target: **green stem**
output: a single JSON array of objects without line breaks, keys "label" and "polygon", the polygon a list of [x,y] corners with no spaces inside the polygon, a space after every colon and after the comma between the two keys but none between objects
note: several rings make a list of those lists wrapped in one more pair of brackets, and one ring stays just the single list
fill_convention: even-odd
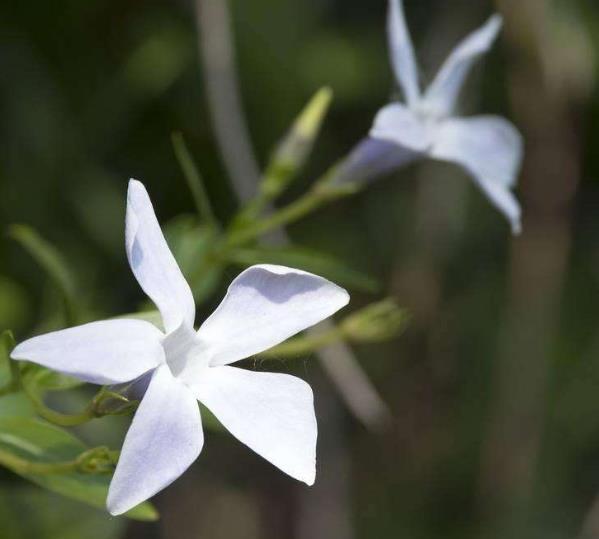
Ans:
[{"label": "green stem", "polygon": [[4,450],[0,449],[0,464],[9,469],[17,473],[39,475],[66,473],[77,470],[79,466],[78,460],[52,463],[41,463],[29,461]]},{"label": "green stem", "polygon": [[235,247],[246,243],[272,230],[289,224],[296,221],[331,201],[351,195],[356,192],[356,187],[352,185],[341,187],[330,187],[327,182],[321,181],[316,183],[305,195],[281,209],[261,220],[238,231],[231,233],[227,241],[227,247]]},{"label": "green stem", "polygon": [[75,459],[67,461],[48,463],[34,462],[20,457],[10,452],[0,449],[0,465],[20,474],[41,475],[58,474],[74,472],[91,473],[103,473],[109,471],[118,461],[120,451],[113,451],[103,447],[98,447],[87,450],[82,453]]},{"label": "green stem", "polygon": [[263,358],[269,358],[292,357],[312,353],[326,346],[334,343],[344,338],[343,331],[337,326],[333,326],[331,329],[318,333],[313,332],[309,334],[291,339],[259,354]]},{"label": "green stem", "polygon": [[45,404],[36,398],[31,399],[37,414],[46,420],[56,425],[67,427],[77,426],[87,422],[97,417],[90,408],[88,408],[78,414],[64,414],[48,408]]},{"label": "green stem", "polygon": [[103,401],[114,396],[114,394],[103,387],[94,397],[88,405],[82,412],[75,414],[66,414],[53,410],[45,405],[42,397],[25,384],[23,386],[26,393],[30,399],[38,415],[50,422],[58,426],[69,427],[80,425],[93,419],[107,415],[121,415],[130,411],[134,407],[132,402],[130,407],[122,408],[114,413],[102,411],[100,407]]}]

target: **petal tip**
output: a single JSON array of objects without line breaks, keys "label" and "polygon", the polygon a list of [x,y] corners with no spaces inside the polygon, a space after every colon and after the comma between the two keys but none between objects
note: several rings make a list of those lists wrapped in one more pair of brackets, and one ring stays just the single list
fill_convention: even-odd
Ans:
[{"label": "petal tip", "polygon": [[114,496],[110,490],[106,502],[106,507],[109,513],[113,516],[119,516],[126,512],[129,509],[125,505],[114,500]]},{"label": "petal tip", "polygon": [[316,469],[315,462],[314,464],[310,471],[306,472],[303,476],[298,478],[301,481],[310,487],[314,485],[315,484],[316,474]]}]

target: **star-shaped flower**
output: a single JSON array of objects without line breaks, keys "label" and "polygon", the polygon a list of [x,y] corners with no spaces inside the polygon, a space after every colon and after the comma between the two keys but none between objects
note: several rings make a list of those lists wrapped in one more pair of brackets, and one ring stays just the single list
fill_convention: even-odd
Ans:
[{"label": "star-shaped flower", "polygon": [[392,103],[379,110],[370,133],[370,137],[396,144],[403,148],[436,159],[455,162],[466,170],[489,199],[508,219],[514,233],[520,233],[520,206],[510,190],[515,185],[522,158],[522,139],[516,128],[504,118],[489,115],[466,118],[454,116],[456,101],[465,79],[475,60],[489,49],[501,28],[502,20],[499,15],[493,15],[486,24],[465,38],[451,53],[428,88],[421,92],[418,80],[418,71],[412,43],[406,24],[401,0],[390,0],[388,20],[388,32],[392,65],[396,78],[405,98],[405,104]]},{"label": "star-shaped flower", "polygon": [[147,322],[133,319],[115,319],[95,322],[35,337],[17,345],[11,358],[34,362],[94,384],[117,384],[135,380],[145,375],[149,383],[127,434],[108,494],[107,507],[114,516],[125,512],[163,489],[183,473],[199,455],[203,445],[203,434],[198,400],[204,404],[235,437],[290,476],[311,485],[315,478],[315,452],[317,431],[312,392],[308,384],[296,377],[284,374],[251,372],[228,365],[263,351],[328,317],[348,303],[349,297],[345,290],[316,275],[280,266],[258,265],[245,270],[232,282],[221,304],[196,332],[194,328],[195,306],[191,291],[165,241],[146,190],[139,181],[129,182],[126,222],[126,251],[131,268],[141,287],[161,311],[165,333]]}]

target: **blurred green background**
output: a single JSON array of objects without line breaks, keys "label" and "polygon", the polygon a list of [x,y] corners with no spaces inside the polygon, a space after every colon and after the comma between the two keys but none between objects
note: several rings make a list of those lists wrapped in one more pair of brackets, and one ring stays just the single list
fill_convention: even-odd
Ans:
[{"label": "blurred green background", "polygon": [[[544,538],[599,537],[599,130],[599,97],[595,84],[599,46],[599,3],[581,0],[405,0],[406,12],[419,55],[423,80],[429,80],[455,42],[497,10],[505,16],[505,28],[496,47],[475,71],[461,99],[463,113],[497,113],[512,119],[525,135],[526,157],[518,193],[524,209],[524,234],[513,239],[505,222],[457,167],[439,163],[418,163],[378,181],[362,193],[322,210],[288,230],[296,243],[325,250],[380,280],[380,294],[352,294],[355,307],[391,294],[413,314],[408,331],[389,343],[356,347],[358,358],[394,414],[390,428],[372,433],[352,417],[312,356],[277,364],[277,368],[300,375],[314,386],[319,426],[317,485],[308,488],[283,475],[226,434],[209,433],[202,455],[190,471],[155,499],[162,520],[151,525],[125,521],[35,488],[6,471],[0,472],[0,538],[162,539],[223,538]],[[136,177],[147,185],[162,223],[194,208],[171,147],[171,132],[182,131],[202,171],[218,217],[225,223],[238,207],[213,131],[199,55],[194,6],[191,1],[155,0],[20,2],[10,0],[0,3],[0,228],[27,222],[62,251],[76,276],[90,319],[132,311],[143,301],[124,256],[124,205],[127,178]],[[238,0],[230,2],[240,85],[251,138],[260,167],[308,98],[323,84],[333,88],[335,100],[308,167],[285,200],[290,200],[367,133],[374,114],[395,92],[387,57],[384,0]],[[0,329],[12,328],[19,338],[56,326],[57,293],[38,265],[4,233],[0,239]],[[81,430],[82,437],[118,446],[126,422],[111,418]],[[201,312],[208,313],[236,269],[232,269]]]}]

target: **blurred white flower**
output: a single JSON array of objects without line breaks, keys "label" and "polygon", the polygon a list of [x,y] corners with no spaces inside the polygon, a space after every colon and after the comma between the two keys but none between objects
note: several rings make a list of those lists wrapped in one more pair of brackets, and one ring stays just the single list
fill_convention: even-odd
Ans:
[{"label": "blurred white flower", "polygon": [[265,350],[328,317],[349,302],[347,291],[322,278],[305,272],[280,266],[258,265],[245,270],[231,284],[223,301],[196,333],[194,329],[195,308],[193,296],[164,238],[146,190],[140,182],[131,179],[129,184],[126,223],[126,249],[130,265],[141,287],[157,306],[162,316],[165,334],[148,322],[131,319],[117,319],[95,322],[35,337],[17,345],[12,354],[13,359],[28,360],[95,384],[115,384],[135,380],[144,374],[150,380],[126,437],[108,495],[107,507],[115,515],[123,513],[160,491],[182,474],[198,456],[203,446],[203,434],[198,401],[202,402],[235,437],[290,476],[311,485],[315,478],[315,453],[317,429],[311,388],[299,378],[284,374],[251,372],[227,365]]},{"label": "blurred white flower", "polygon": [[490,200],[509,220],[513,233],[520,233],[520,206],[510,190],[515,185],[522,158],[522,139],[516,128],[504,118],[493,116],[478,116],[467,118],[453,116],[456,101],[465,79],[475,60],[489,49],[501,28],[502,20],[499,15],[494,15],[480,28],[465,38],[451,53],[428,88],[421,92],[418,80],[417,65],[411,40],[406,24],[401,0],[390,0],[388,20],[388,32],[392,65],[396,78],[405,98],[405,104],[392,103],[379,110],[370,133],[372,138],[393,143],[404,149],[422,154],[433,158],[457,163],[467,171]]}]

